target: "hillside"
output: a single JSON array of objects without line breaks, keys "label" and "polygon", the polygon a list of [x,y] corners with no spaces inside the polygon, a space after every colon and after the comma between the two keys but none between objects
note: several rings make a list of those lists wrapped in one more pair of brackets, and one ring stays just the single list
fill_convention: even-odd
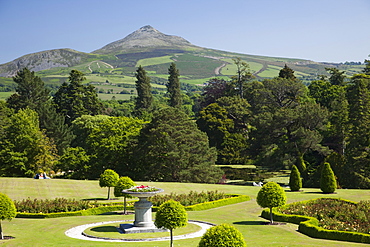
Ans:
[{"label": "hillside", "polygon": [[180,72],[182,82],[193,84],[200,84],[214,77],[227,78],[237,73],[232,58],[239,57],[250,65],[251,72],[258,78],[269,78],[277,76],[279,71],[286,64],[295,71],[296,76],[307,82],[316,79],[318,75],[326,73],[325,67],[337,67],[341,70],[346,70],[348,74],[353,74],[358,72],[362,69],[362,65],[347,65],[320,63],[302,59],[278,58],[234,53],[200,47],[192,44],[182,37],[164,34],[150,26],[145,26],[123,38],[89,53],[80,52],[70,49],[58,49],[29,54],[16,59],[8,63],[0,65],[0,77],[10,77],[15,75],[16,71],[24,67],[37,72],[44,79],[58,83],[65,81],[69,71],[76,68],[88,75],[94,76],[97,80],[87,79],[96,82],[113,81],[117,83],[133,83],[133,76],[137,66],[141,65],[146,69],[153,81],[162,84],[168,76],[168,68],[171,62],[175,62]]}]

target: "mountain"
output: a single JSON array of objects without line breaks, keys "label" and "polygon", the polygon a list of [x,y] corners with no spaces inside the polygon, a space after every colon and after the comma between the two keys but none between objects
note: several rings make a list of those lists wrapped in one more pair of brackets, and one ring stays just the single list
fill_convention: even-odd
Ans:
[{"label": "mountain", "polygon": [[29,54],[16,59],[6,64],[0,65],[0,77],[10,77],[15,75],[17,71],[25,67],[26,67],[33,71],[39,71],[46,70],[57,67],[71,67],[82,63],[92,59],[97,59],[101,57],[91,54],[81,52],[70,49],[53,49],[55,50],[50,50]]},{"label": "mountain", "polygon": [[97,54],[115,54],[126,53],[129,51],[139,51],[145,48],[165,48],[178,49],[195,48],[199,48],[193,45],[188,41],[181,37],[177,36],[163,34],[151,26],[147,25],[130,34],[124,38],[117,41],[111,43],[99,49],[91,52]]},{"label": "mountain", "polygon": [[[69,49],[58,49],[28,54],[8,63],[0,65],[0,77],[13,77],[19,69],[26,67],[39,73],[42,77],[61,82],[71,69],[77,69],[88,75],[98,75],[106,77],[102,80],[120,82],[127,81],[131,82],[137,66],[142,65],[148,72],[154,83],[163,84],[168,76],[169,63],[176,62],[183,82],[194,84],[200,84],[214,77],[219,77],[226,80],[231,76],[237,74],[233,59],[238,57],[249,64],[251,72],[258,78],[269,78],[277,76],[280,70],[286,64],[295,71],[295,75],[305,81],[316,79],[318,74],[326,74],[325,67],[334,67],[348,71],[353,74],[361,70],[363,66],[345,66],[337,64],[320,63],[308,60],[260,56],[235,53],[200,47],[192,44],[182,37],[164,34],[151,26],[147,25],[120,39],[90,53],[85,53]],[[93,81],[98,81],[96,76]]]}]

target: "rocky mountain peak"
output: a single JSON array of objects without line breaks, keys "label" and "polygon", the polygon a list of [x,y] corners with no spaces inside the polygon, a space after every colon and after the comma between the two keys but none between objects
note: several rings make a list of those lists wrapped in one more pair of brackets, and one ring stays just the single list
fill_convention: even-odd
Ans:
[{"label": "rocky mountain peak", "polygon": [[98,50],[92,52],[92,53],[103,54],[118,54],[126,51],[133,48],[162,47],[180,47],[187,46],[185,47],[193,46],[190,42],[181,37],[172,35],[166,35],[149,25],[146,25],[135,31],[124,38],[120,40],[111,43],[105,46]]}]

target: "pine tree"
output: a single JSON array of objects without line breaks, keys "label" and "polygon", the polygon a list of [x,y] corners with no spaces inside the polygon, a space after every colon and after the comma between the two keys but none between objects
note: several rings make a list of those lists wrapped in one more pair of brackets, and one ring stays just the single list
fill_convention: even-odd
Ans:
[{"label": "pine tree", "polygon": [[101,113],[102,109],[102,105],[98,98],[98,96],[94,89],[92,85],[85,86],[81,83],[86,79],[83,73],[76,70],[71,70],[69,77],[69,83],[64,82],[55,94],[53,99],[55,104],[57,105],[57,111],[61,113],[65,116],[66,123],[70,125],[72,121],[79,117],[83,115],[96,115]]},{"label": "pine tree", "polygon": [[169,102],[169,106],[174,107],[180,108],[182,105],[182,100],[180,84],[179,77],[179,71],[176,67],[176,63],[171,63],[170,67],[168,71],[169,75],[168,82],[166,86],[170,97]]},{"label": "pine tree", "polygon": [[289,186],[292,192],[293,191],[299,191],[302,186],[302,182],[299,170],[298,170],[297,166],[293,165],[291,171],[289,182]]},{"label": "pine tree", "polygon": [[322,169],[320,181],[320,188],[323,192],[324,193],[334,193],[337,187],[337,185],[334,173],[329,163],[325,162],[323,167]]},{"label": "pine tree", "polygon": [[45,87],[43,82],[40,77],[36,76],[32,70],[32,72],[26,68],[25,68],[17,72],[17,75],[12,78],[17,85],[16,90],[16,94],[12,95],[7,101],[8,105],[16,110],[28,108],[38,111],[37,110],[39,107],[50,99],[50,94],[49,96],[50,91]]},{"label": "pine tree", "polygon": [[148,112],[152,110],[153,98],[151,90],[150,78],[146,75],[146,71],[141,67],[143,66],[139,66],[136,72],[136,88],[138,96],[137,96],[135,104],[135,111],[136,115],[141,116],[146,113],[143,112]]},{"label": "pine tree", "polygon": [[297,79],[296,78],[294,74],[294,70],[293,70],[290,68],[285,64],[284,68],[279,71],[279,77],[282,78],[293,80]]},{"label": "pine tree", "polygon": [[368,175],[370,172],[370,155],[368,151],[370,144],[370,76],[361,74],[353,77],[352,80],[351,86],[348,91],[349,109],[350,114],[349,119],[351,126],[346,153],[348,174],[351,178],[349,183],[343,185],[348,188],[370,188],[370,179]]},{"label": "pine tree", "polygon": [[198,129],[195,123],[182,111],[176,108],[170,107],[161,110],[155,113],[151,122],[143,127],[138,138],[138,144],[132,147],[133,151],[133,156],[132,166],[135,172],[129,176],[135,176],[134,180],[139,179],[144,179],[158,181],[189,182],[194,182],[215,183],[221,178],[222,172],[219,168],[214,166],[217,155],[215,149],[209,147],[207,135]]}]

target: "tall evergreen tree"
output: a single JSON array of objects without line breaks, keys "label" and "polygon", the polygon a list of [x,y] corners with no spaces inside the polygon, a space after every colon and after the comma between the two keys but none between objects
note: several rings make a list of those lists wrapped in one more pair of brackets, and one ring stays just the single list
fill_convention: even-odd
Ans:
[{"label": "tall evergreen tree", "polygon": [[170,99],[169,100],[169,106],[174,107],[180,108],[182,105],[182,100],[180,84],[179,75],[179,71],[176,67],[176,63],[171,63],[170,67],[168,71],[169,75],[168,82],[166,86],[169,94]]},{"label": "tall evergreen tree", "polygon": [[348,95],[350,111],[350,118],[351,128],[348,143],[347,150],[345,154],[348,161],[347,165],[349,170],[349,175],[353,176],[350,184],[346,184],[346,187],[353,188],[370,188],[370,180],[369,176],[370,172],[370,156],[369,152],[370,144],[370,76],[362,74],[353,76],[351,86],[348,91]]},{"label": "tall evergreen tree", "polygon": [[101,113],[102,109],[102,105],[98,98],[98,96],[92,86],[85,86],[81,83],[86,79],[83,73],[77,70],[71,70],[69,77],[69,83],[64,82],[55,94],[54,101],[57,106],[57,111],[61,113],[65,116],[66,122],[70,125],[72,121],[79,117],[83,115],[96,115]]},{"label": "tall evergreen tree", "polygon": [[135,111],[136,115],[141,116],[147,112],[152,110],[153,100],[153,98],[151,90],[150,78],[147,76],[146,72],[142,66],[139,66],[136,72],[136,78],[137,80],[135,81],[137,93],[138,95],[136,99],[135,106]]},{"label": "tall evergreen tree", "polygon": [[293,70],[286,65],[288,64],[285,64],[284,68],[279,71],[279,77],[282,78],[293,80],[297,79],[296,78],[294,74],[294,70]]},{"label": "tall evergreen tree", "polygon": [[215,161],[217,157],[215,149],[209,147],[207,135],[198,129],[195,123],[182,111],[176,108],[170,107],[161,110],[155,113],[151,122],[143,127],[138,138],[138,144],[131,148],[135,151],[132,156],[134,159],[131,170],[136,169],[132,175],[133,179],[146,179],[154,181],[195,182],[215,183],[220,179],[222,172],[220,169],[214,166]]},{"label": "tall evergreen tree", "polygon": [[16,110],[28,108],[36,110],[43,104],[50,99],[49,93],[51,92],[45,87],[44,83],[40,77],[36,76],[34,72],[25,68],[17,72],[17,75],[13,77],[14,82],[17,84],[16,89],[16,93],[10,97],[7,101],[10,107],[16,109]]}]

